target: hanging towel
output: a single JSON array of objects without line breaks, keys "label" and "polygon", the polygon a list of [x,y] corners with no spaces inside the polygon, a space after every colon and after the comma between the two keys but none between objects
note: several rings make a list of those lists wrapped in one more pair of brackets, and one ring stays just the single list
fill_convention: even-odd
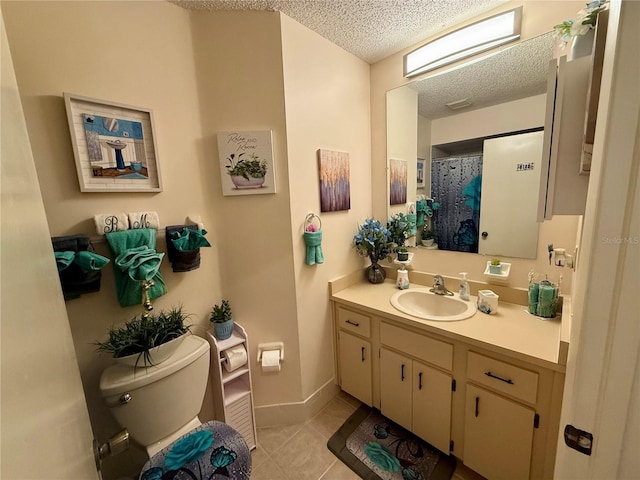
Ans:
[{"label": "hanging towel", "polygon": [[323,254],[321,246],[322,238],[322,230],[312,232],[308,231],[304,232],[304,238],[306,245],[306,265],[322,264],[324,260]]},{"label": "hanging towel", "polygon": [[96,292],[100,290],[101,283],[101,271],[94,271],[84,272],[75,260],[78,252],[88,251],[93,253],[93,246],[90,241],[88,236],[84,234],[77,234],[68,236],[52,237],[52,244],[56,259],[62,289],[65,300],[79,298],[82,294]]},{"label": "hanging towel", "polygon": [[417,232],[417,215],[414,213],[407,213],[406,216],[408,227],[407,236],[410,237],[415,236]]},{"label": "hanging towel", "polygon": [[[185,230],[201,231],[196,224],[189,224],[185,225],[179,225],[167,226],[165,230],[166,234],[167,254],[172,266],[173,272],[186,272],[194,270],[200,267],[201,257],[199,247],[193,250],[181,251],[176,248],[173,239],[175,234],[185,236]],[[207,232],[202,228],[203,235]],[[209,242],[204,239],[207,243],[210,246]]]},{"label": "hanging towel", "polygon": [[419,227],[424,226],[426,222],[425,218],[428,207],[427,200],[418,200],[416,203],[416,226]]},{"label": "hanging towel", "polygon": [[76,254],[74,261],[81,269],[82,271],[86,273],[94,271],[100,271],[104,266],[110,262],[109,259],[93,252],[87,251],[81,251]]},{"label": "hanging towel", "polygon": [[146,211],[144,212],[132,212],[128,213],[128,218],[129,224],[131,229],[150,228],[158,230],[160,226],[159,221],[159,217],[157,212],[151,211]]},{"label": "hanging towel", "polygon": [[156,243],[156,229],[134,229],[129,230],[106,233],[107,240],[116,259],[114,263],[114,274],[118,299],[122,307],[138,305],[142,303],[142,291],[141,280],[153,280],[154,284],[149,291],[150,298],[155,299],[165,294],[167,290],[164,280],[159,271],[160,264],[164,254],[160,254],[155,251]]},{"label": "hanging towel", "polygon": [[126,213],[120,213],[116,214],[99,214],[94,216],[94,220],[96,229],[98,235],[104,235],[111,232],[122,231],[129,229],[129,221]]},{"label": "hanging towel", "polygon": [[171,233],[171,241],[178,252],[179,251],[187,251],[194,250],[201,247],[211,247],[211,245],[204,236],[208,233],[206,230],[185,228],[181,231],[175,231]]}]

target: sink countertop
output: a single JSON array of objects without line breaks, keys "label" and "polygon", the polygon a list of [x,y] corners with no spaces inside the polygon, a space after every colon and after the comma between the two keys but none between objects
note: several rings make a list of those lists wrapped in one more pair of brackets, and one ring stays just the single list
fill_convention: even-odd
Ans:
[{"label": "sink countertop", "polygon": [[[362,280],[332,294],[331,299],[342,305],[351,306],[394,321],[445,337],[461,341],[558,371],[565,371],[568,341],[563,334],[561,317],[545,319],[529,314],[526,306],[499,301],[498,313],[489,315],[477,311],[471,318],[458,321],[431,321],[418,318],[401,312],[392,306],[390,300],[391,296],[398,291],[394,281],[387,279],[383,284],[372,284]],[[423,285],[412,284],[409,289],[425,288]],[[476,303],[477,297],[471,296],[470,302]],[[565,299],[565,311],[569,310]]]}]

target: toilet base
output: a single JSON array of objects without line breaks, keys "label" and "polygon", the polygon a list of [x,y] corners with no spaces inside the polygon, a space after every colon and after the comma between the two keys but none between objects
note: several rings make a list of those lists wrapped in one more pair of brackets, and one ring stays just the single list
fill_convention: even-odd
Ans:
[{"label": "toilet base", "polygon": [[160,440],[159,441],[145,447],[147,453],[150,458],[165,447],[171,444],[179,438],[193,430],[202,424],[197,416],[185,425],[176,431]]}]

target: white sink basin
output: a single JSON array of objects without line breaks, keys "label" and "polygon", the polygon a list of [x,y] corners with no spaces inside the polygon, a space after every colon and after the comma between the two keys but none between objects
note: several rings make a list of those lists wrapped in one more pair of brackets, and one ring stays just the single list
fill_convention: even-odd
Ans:
[{"label": "white sink basin", "polygon": [[461,300],[457,295],[453,296],[437,295],[429,291],[429,288],[418,288],[399,291],[393,295],[390,300],[393,307],[406,314],[426,320],[441,321],[456,321],[466,319],[474,315],[476,311],[476,306],[474,302]]}]

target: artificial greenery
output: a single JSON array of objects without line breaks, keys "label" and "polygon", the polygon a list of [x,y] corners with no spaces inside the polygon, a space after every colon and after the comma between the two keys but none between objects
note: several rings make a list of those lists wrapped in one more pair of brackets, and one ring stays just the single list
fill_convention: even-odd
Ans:
[{"label": "artificial greenery", "polygon": [[152,364],[149,353],[150,349],[171,341],[190,331],[190,326],[183,323],[191,316],[182,312],[182,306],[172,308],[169,312],[161,311],[157,314],[150,314],[146,316],[135,317],[118,328],[111,327],[109,331],[109,339],[103,342],[95,342],[98,351],[111,353],[114,359],[136,354],[144,358],[145,364]]},{"label": "artificial greenery", "polygon": [[267,172],[267,162],[264,160],[260,160],[255,154],[251,154],[249,159],[240,158],[246,154],[241,152],[236,158],[235,154],[231,154],[228,158],[229,165],[226,166],[227,172],[230,176],[241,176],[247,180],[251,178],[261,178],[265,176]]},{"label": "artificial greenery", "polygon": [[421,237],[422,240],[431,240],[431,239],[435,240],[435,234],[432,230],[428,229],[424,229],[422,232]]},{"label": "artificial greenery", "polygon": [[568,19],[553,27],[560,42],[564,45],[573,37],[586,34],[589,30],[594,29],[596,24],[599,13],[608,9],[608,0],[595,0],[586,4],[586,8],[579,11],[577,15],[576,20]]},{"label": "artificial greenery", "polygon": [[493,257],[491,261],[491,265],[496,266],[501,265],[501,262],[499,258],[497,257]]},{"label": "artificial greenery", "polygon": [[395,243],[397,247],[403,247],[407,238],[408,238],[409,224],[407,216],[403,213],[397,213],[390,218],[387,223],[387,230],[389,231],[390,237],[391,242]]},{"label": "artificial greenery", "polygon": [[210,316],[210,322],[215,323],[222,323],[228,321],[232,319],[232,313],[230,305],[227,300],[223,299],[220,305],[215,305],[212,309]]}]

